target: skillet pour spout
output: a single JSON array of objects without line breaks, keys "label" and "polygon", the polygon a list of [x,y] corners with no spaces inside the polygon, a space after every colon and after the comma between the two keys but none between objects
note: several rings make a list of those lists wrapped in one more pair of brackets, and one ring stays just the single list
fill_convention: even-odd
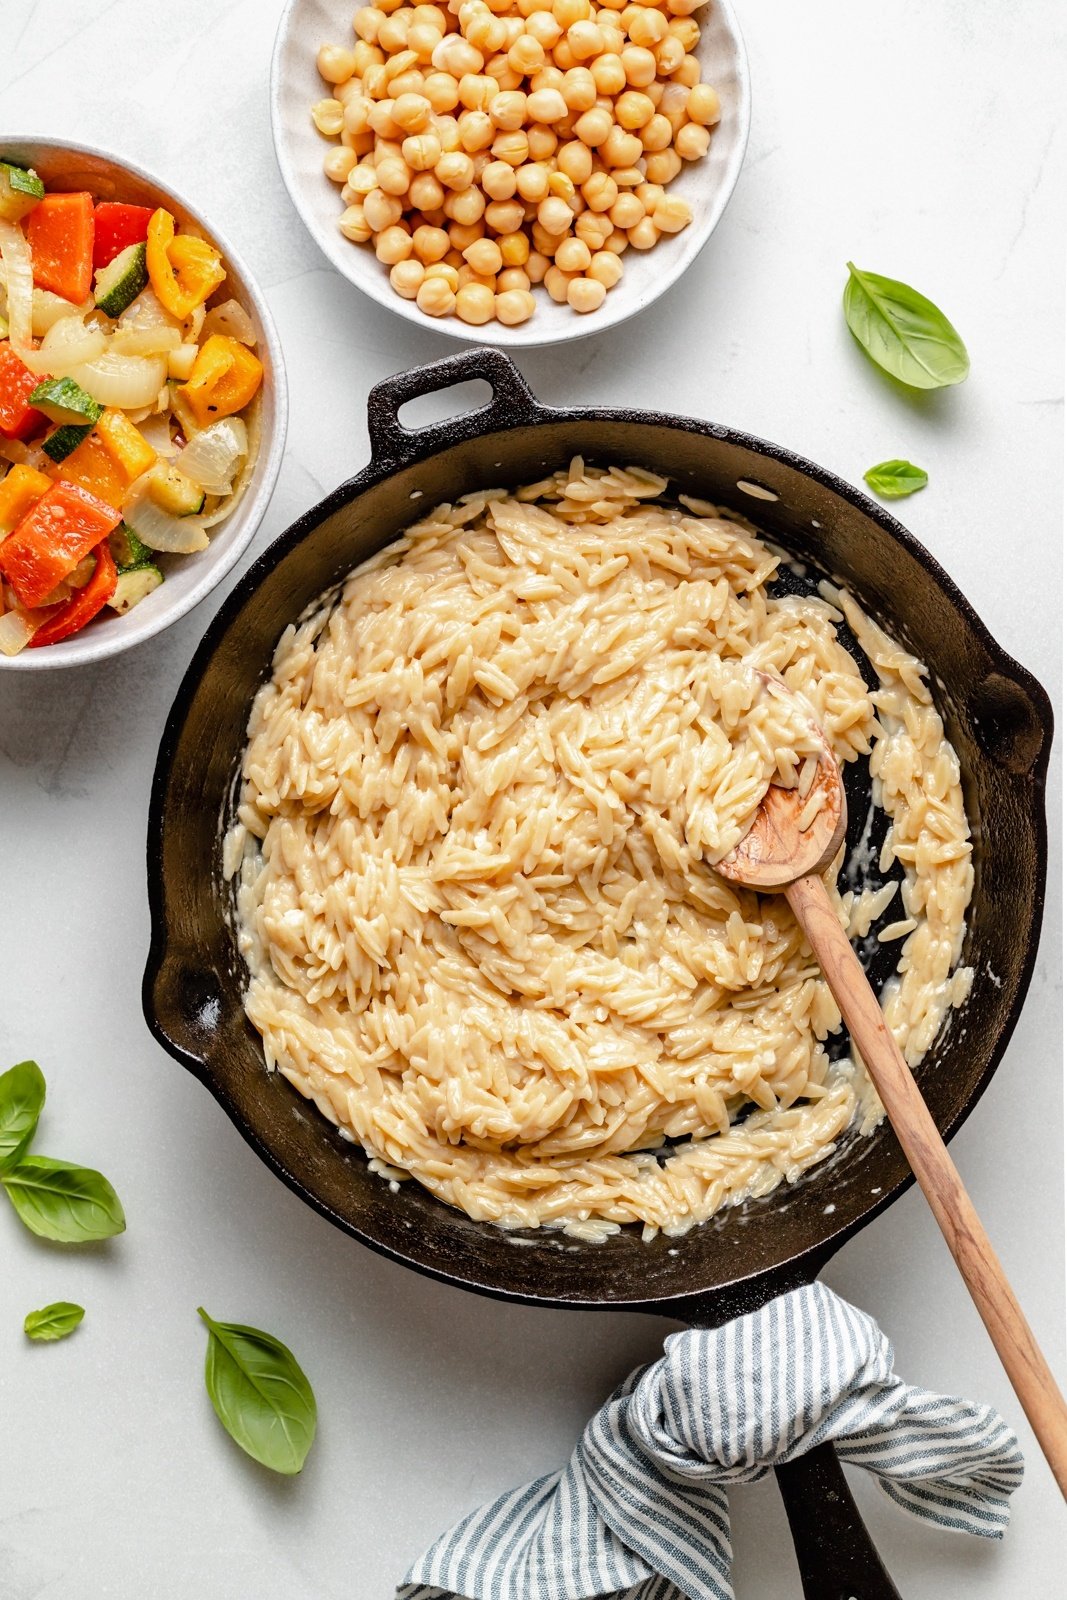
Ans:
[{"label": "skillet pour spout", "polygon": [[[970,998],[947,1020],[916,1076],[943,1137],[951,1135],[973,1109],[1003,1056],[1032,975],[1041,921],[1046,863],[1044,787],[1052,735],[1049,699],[1034,678],[1001,649],[939,563],[886,511],[831,473],[775,445],[706,421],[634,409],[554,408],[539,404],[514,364],[499,351],[481,348],[415,369],[376,385],[368,400],[371,463],[294,523],[237,583],[211,624],[185,676],[166,724],[154,777],[148,833],[148,874],[152,935],[143,989],[146,1020],[159,1043],[207,1086],[260,1157],[301,1198],[350,1235],[402,1264],[457,1286],[515,1301],[570,1308],[647,1310],[682,1321],[719,1322],[813,1277],[839,1246],[894,1199],[911,1179],[889,1126],[845,1138],[837,1152],[797,1182],[718,1215],[680,1238],[644,1241],[630,1228],[597,1245],[542,1232],[521,1239],[446,1207],[414,1183],[395,1194],[284,1079],[265,1071],[260,1041],[242,1010],[244,978],[221,868],[221,834],[230,813],[251,701],[268,673],[275,643],[290,620],[429,507],[479,489],[536,480],[573,456],[651,469],[670,478],[670,493],[692,495],[743,513],[815,578],[828,575],[848,588],[868,614],[930,666],[937,705],[958,755],[974,843],[975,887],[962,959],[976,971]],[[406,429],[397,415],[407,400],[477,378],[489,381],[493,397],[479,408],[420,429]],[[838,1468],[811,1454],[790,1468],[803,1563],[813,1573],[822,1561],[798,1485],[810,1463],[806,1491]],[[804,1577],[808,1600],[889,1600],[897,1591],[879,1582],[867,1547],[865,1588],[843,1574],[837,1587]],[[856,1525],[840,1494],[844,1480],[831,1486],[850,1529]],[[877,986],[889,973],[869,967]]]}]

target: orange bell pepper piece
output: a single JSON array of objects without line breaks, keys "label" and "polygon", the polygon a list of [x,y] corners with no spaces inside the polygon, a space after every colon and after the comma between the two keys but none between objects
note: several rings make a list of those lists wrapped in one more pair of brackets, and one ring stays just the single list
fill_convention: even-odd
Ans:
[{"label": "orange bell pepper piece", "polygon": [[256,356],[241,342],[228,336],[215,334],[209,337],[200,349],[188,381],[179,390],[197,422],[204,428],[214,421],[241,411],[254,397],[262,382],[263,366]]},{"label": "orange bell pepper piece", "polygon": [[117,568],[106,539],[95,548],[96,564],[88,583],[57,608],[40,627],[29,642],[31,648],[55,643],[77,632],[102,610],[117,588]]},{"label": "orange bell pepper piece", "polygon": [[36,608],[121,521],[119,511],[76,484],[56,481],[18,523],[13,531],[0,545],[0,567],[22,607]]},{"label": "orange bell pepper piece", "polygon": [[94,232],[94,209],[92,196],[88,192],[48,194],[26,218],[25,229],[32,257],[34,282],[40,287],[51,291],[76,304],[81,304],[90,296],[92,283]]},{"label": "orange bell pepper piece", "polygon": [[163,306],[174,317],[184,320],[225,280],[226,275],[219,252],[206,241],[191,235],[175,235],[175,218],[162,207],[153,213],[148,226],[146,256],[146,264],[152,289]]},{"label": "orange bell pepper piece", "polygon": [[120,509],[130,484],[154,463],[157,454],[123,412],[108,408],[100,417],[93,430],[57,467],[55,476],[79,485],[109,505]]},{"label": "orange bell pepper piece", "polygon": [[0,537],[11,531],[31,507],[51,486],[51,478],[29,466],[21,463],[11,467],[7,474],[0,482]]}]

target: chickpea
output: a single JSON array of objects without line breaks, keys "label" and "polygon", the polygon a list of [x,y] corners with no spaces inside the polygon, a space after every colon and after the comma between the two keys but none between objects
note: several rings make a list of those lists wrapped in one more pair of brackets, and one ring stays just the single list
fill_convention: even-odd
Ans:
[{"label": "chickpea", "polygon": [[461,288],[469,284],[480,285],[488,288],[495,293],[496,280],[492,278],[487,278],[477,274],[468,264],[463,263],[457,271],[457,287]]},{"label": "chickpea", "polygon": [[640,137],[643,149],[647,152],[656,152],[666,149],[672,143],[674,131],[668,118],[658,112],[641,128]]},{"label": "chickpea", "polygon": [[532,33],[524,31],[509,49],[507,56],[509,67],[522,76],[530,76],[539,71],[544,65],[545,55],[544,47]]},{"label": "chickpea", "polygon": [[538,163],[526,163],[516,169],[516,184],[518,193],[524,201],[538,203],[547,196],[549,175],[546,168]]},{"label": "chickpea", "polygon": [[493,141],[496,130],[488,114],[483,111],[473,111],[465,110],[459,118],[459,136],[461,145],[468,153],[487,148]]},{"label": "chickpea", "polygon": [[479,13],[463,30],[468,41],[486,56],[494,54],[502,49],[506,41],[507,35],[506,25],[487,10]]},{"label": "chickpea", "polygon": [[455,312],[460,319],[472,325],[482,325],[493,319],[495,314],[495,295],[493,289],[485,285],[468,283],[459,289],[456,299]]},{"label": "chickpea", "polygon": [[688,226],[692,219],[691,207],[680,197],[665,196],[652,213],[652,221],[660,233],[676,233]]},{"label": "chickpea", "polygon": [[707,152],[710,142],[710,135],[707,128],[691,121],[684,125],[676,134],[674,144],[677,154],[684,160],[692,161],[702,158]]},{"label": "chickpea", "polygon": [[413,243],[410,235],[402,225],[394,225],[379,233],[375,241],[375,251],[378,261],[391,266],[409,258],[413,249]]},{"label": "chickpea", "polygon": [[640,165],[623,168],[613,168],[611,174],[619,189],[634,189],[646,180],[644,168],[647,162],[642,161]]},{"label": "chickpea", "polygon": [[366,243],[372,236],[372,230],[365,217],[364,206],[358,202],[348,206],[339,219],[340,231],[349,239],[359,243]]},{"label": "chickpea", "polygon": [[425,269],[425,279],[437,278],[446,283],[454,294],[460,286],[459,270],[451,263],[443,261],[432,264]]},{"label": "chickpea", "polygon": [[598,147],[604,144],[611,133],[614,126],[612,115],[607,109],[597,106],[582,114],[575,123],[574,131],[580,141],[591,147]]},{"label": "chickpea", "polygon": [[569,236],[560,243],[554,258],[556,267],[565,272],[586,272],[591,261],[591,253],[587,245],[575,236]]},{"label": "chickpea", "polygon": [[622,64],[622,56],[613,53],[597,57],[590,68],[598,94],[621,94],[625,87],[625,68]]},{"label": "chickpea", "polygon": [[522,165],[530,154],[530,138],[528,133],[522,130],[500,132],[493,140],[491,146],[492,157],[514,167]]},{"label": "chickpea", "polygon": [[621,193],[608,214],[614,227],[625,230],[635,226],[643,219],[645,212],[643,204],[632,192]]},{"label": "chickpea", "polygon": [[424,84],[424,91],[434,113],[443,114],[452,110],[459,104],[459,93],[457,81],[445,72],[434,72],[427,75]]},{"label": "chickpea", "polygon": [[467,225],[452,221],[447,231],[451,247],[449,255],[454,251],[459,255],[457,266],[463,266],[463,259],[462,252],[479,239],[484,237],[485,229],[483,220]]},{"label": "chickpea", "polygon": [[662,185],[671,182],[681,170],[682,160],[676,149],[667,149],[650,155],[646,162],[646,178],[650,182]]},{"label": "chickpea", "polygon": [[379,28],[385,20],[385,12],[373,6],[361,6],[356,12],[353,19],[353,29],[358,38],[373,45],[377,38]]},{"label": "chickpea", "polygon": [[404,50],[388,59],[384,65],[386,80],[389,84],[416,68],[418,63],[418,57],[414,51]]},{"label": "chickpea", "polygon": [[645,7],[634,7],[632,17],[629,10],[622,16],[630,39],[635,46],[651,49],[667,35],[669,26],[667,17],[659,10]]},{"label": "chickpea", "polygon": [[459,123],[456,118],[449,115],[435,115],[435,127],[442,144],[442,152],[449,153],[460,151],[461,143]]},{"label": "chickpea", "polygon": [[514,195],[517,185],[515,169],[505,162],[497,160],[487,165],[481,176],[481,187],[490,200],[508,200]]},{"label": "chickpea", "polygon": [[516,89],[500,91],[489,105],[489,113],[496,128],[506,131],[514,132],[522,128],[525,121],[527,105],[527,96],[522,92]]},{"label": "chickpea", "polygon": [[536,90],[527,97],[527,114],[532,121],[544,124],[553,124],[566,118],[568,107],[561,92],[554,88],[544,88]]},{"label": "chickpea", "polygon": [[330,180],[341,185],[347,180],[349,173],[358,161],[354,151],[343,146],[335,146],[329,150],[323,161],[323,171]]},{"label": "chickpea", "polygon": [[362,161],[351,169],[348,175],[347,186],[354,196],[361,199],[378,186],[376,168],[367,161]]},{"label": "chickpea", "polygon": [[497,285],[498,293],[504,293],[514,290],[529,291],[531,285],[529,277],[522,267],[507,267],[497,276]]},{"label": "chickpea", "polygon": [[632,87],[643,88],[652,83],[656,77],[657,67],[655,58],[650,50],[630,44],[622,50],[620,57],[625,73],[627,83]]},{"label": "chickpea", "polygon": [[588,181],[582,185],[581,192],[589,209],[595,212],[608,212],[618,198],[618,186],[608,174],[600,172],[594,172]]},{"label": "chickpea", "polygon": [[425,279],[419,287],[415,298],[419,309],[430,316],[441,317],[451,315],[456,305],[456,296],[449,284],[439,277]]},{"label": "chickpea", "polygon": [[554,48],[563,33],[563,29],[550,11],[535,11],[526,20],[526,31],[545,51]]},{"label": "chickpea", "polygon": [[635,192],[645,209],[646,214],[650,215],[665,196],[665,190],[661,184],[649,181],[637,187]]},{"label": "chickpea", "polygon": [[654,54],[656,59],[658,71],[666,76],[676,72],[681,66],[685,59],[686,53],[681,41],[672,35],[668,35],[655,49]]},{"label": "chickpea", "polygon": [[701,72],[700,65],[696,58],[691,55],[685,55],[681,64],[672,75],[672,81],[683,84],[691,88],[697,85],[701,80]]},{"label": "chickpea", "polygon": [[720,120],[721,110],[719,97],[714,88],[707,84],[700,83],[690,89],[686,104],[686,111],[692,122],[704,126],[712,126]]},{"label": "chickpea", "polygon": [[482,276],[493,276],[501,270],[503,264],[502,255],[498,244],[490,239],[484,238],[473,243],[462,251],[465,260],[475,272]]},{"label": "chickpea", "polygon": [[550,235],[562,236],[570,229],[573,218],[571,207],[561,198],[550,195],[540,203],[537,213],[537,219],[543,229]]},{"label": "chickpea", "polygon": [[312,109],[312,119],[319,132],[328,137],[336,137],[341,133],[344,125],[344,108],[341,102],[333,98],[327,98],[317,102]]},{"label": "chickpea", "polygon": [[499,54],[490,59],[486,65],[486,74],[493,78],[501,91],[514,91],[522,89],[524,81],[523,75],[512,70],[508,62],[507,55]]},{"label": "chickpea", "polygon": [[587,210],[578,217],[574,225],[575,235],[588,247],[591,252],[595,252],[603,248],[613,232],[613,225],[608,215]]},{"label": "chickpea", "polygon": [[486,224],[499,235],[515,233],[521,226],[525,218],[524,208],[521,202],[513,200],[491,202],[486,208],[485,215]]},{"label": "chickpea", "polygon": [[405,160],[393,157],[379,160],[376,169],[377,187],[389,196],[403,196],[407,194],[412,176],[412,172]]},{"label": "chickpea", "polygon": [[459,90],[460,101],[469,110],[488,112],[492,103],[499,91],[499,87],[495,79],[487,75],[465,74],[460,81]]},{"label": "chickpea", "polygon": [[388,82],[384,65],[374,65],[368,67],[362,76],[362,90],[369,99],[374,100],[383,98],[387,94]]},{"label": "chickpea", "polygon": [[392,115],[394,102],[390,97],[372,104],[368,120],[370,129],[380,138],[391,140],[402,137],[403,131],[395,122]]},{"label": "chickpea", "polygon": [[453,220],[463,225],[470,225],[479,221],[484,215],[486,208],[485,196],[477,186],[473,185],[460,193],[447,195],[444,204],[445,213]]},{"label": "chickpea", "polygon": [[659,105],[659,112],[670,121],[675,132],[687,121],[687,104],[690,91],[684,85],[670,83],[665,86]]},{"label": "chickpea", "polygon": [[344,83],[354,75],[356,68],[356,56],[354,51],[338,46],[328,44],[320,47],[316,58],[319,74],[326,82],[334,84]]},{"label": "chickpea", "polygon": [[603,35],[596,23],[588,20],[581,20],[569,26],[566,36],[566,42],[576,62],[589,60],[603,53],[604,47]]},{"label": "chickpea", "polygon": [[659,233],[650,216],[646,216],[637,226],[627,232],[627,239],[632,247],[639,250],[647,250],[653,248],[659,237]]},{"label": "chickpea", "polygon": [[530,242],[525,232],[516,230],[498,236],[497,243],[500,249],[503,264],[505,268],[522,268],[530,256]]},{"label": "chickpea", "polygon": [[386,58],[384,52],[375,45],[360,41],[354,48],[352,53],[354,65],[353,77],[358,78],[365,78],[372,67],[380,67],[384,65]]},{"label": "chickpea", "polygon": [[393,121],[405,132],[409,134],[419,133],[426,128],[430,121],[432,110],[431,102],[423,95],[416,93],[405,93],[397,96],[393,101],[392,114]]},{"label": "chickpea", "polygon": [[549,258],[553,257],[561,236],[548,233],[537,219],[535,214],[530,224],[531,255],[543,255]]},{"label": "chickpea", "polygon": [[587,67],[577,66],[566,72],[560,89],[567,107],[572,112],[580,114],[592,108],[597,102],[598,90],[592,73]]},{"label": "chickpea", "polygon": [[[469,155],[461,151],[443,152],[434,168],[434,176],[440,188],[460,192],[469,188],[474,183],[474,163]],[[434,203],[441,204],[443,200],[443,195]]]},{"label": "chickpea", "polygon": [[557,152],[557,169],[578,186],[588,180],[592,173],[593,159],[590,148],[579,139],[562,145]]},{"label": "chickpea", "polygon": [[365,198],[363,205],[367,222],[372,231],[376,233],[399,222],[403,213],[403,208],[399,199],[384,192],[379,188],[375,188]]},{"label": "chickpea", "polygon": [[547,271],[544,278],[544,285],[551,298],[558,303],[562,304],[566,303],[569,284],[571,280],[570,275],[564,273],[553,264]]},{"label": "chickpea", "polygon": [[402,10],[387,17],[378,29],[377,43],[386,52],[395,53],[407,48],[408,20]]},{"label": "chickpea", "polygon": [[448,236],[441,228],[424,224],[416,228],[412,237],[414,253],[425,266],[442,259],[447,253],[450,243]]},{"label": "chickpea", "polygon": [[618,255],[608,250],[603,250],[594,254],[588,269],[588,275],[604,284],[606,289],[611,289],[622,279],[624,269]]},{"label": "chickpea", "polygon": [[527,148],[529,159],[536,161],[548,161],[557,149],[559,141],[557,134],[550,128],[543,126],[533,126],[527,132]]},{"label": "chickpea", "polygon": [[414,51],[422,64],[430,64],[432,53],[442,36],[439,30],[429,24],[418,23],[409,26],[406,39],[407,47]]},{"label": "chickpea", "polygon": [[524,289],[520,287],[509,288],[496,295],[494,308],[497,319],[506,326],[514,326],[529,320],[535,310],[535,300],[528,287]]},{"label": "chickpea", "polygon": [[629,167],[637,164],[643,155],[643,148],[637,135],[629,132],[618,126],[614,126],[599,150],[602,161],[612,167]]},{"label": "chickpea", "polygon": [[568,28],[576,22],[587,19],[592,11],[588,0],[553,0],[552,9],[553,15],[563,28]]},{"label": "chickpea", "polygon": [[576,312],[587,314],[598,310],[604,302],[608,290],[603,282],[598,279],[589,277],[577,277],[567,285],[567,301]]},{"label": "chickpea", "polygon": [[532,250],[525,264],[525,270],[532,286],[542,283],[545,275],[552,263],[551,258],[546,254]]},{"label": "chickpea", "polygon": [[627,43],[626,35],[622,28],[614,25],[605,25],[602,21],[599,25],[604,42],[605,54],[619,55]]},{"label": "chickpea", "polygon": [[423,133],[412,135],[403,140],[402,148],[404,160],[413,172],[432,171],[441,159],[443,152],[440,137],[433,129]]},{"label": "chickpea", "polygon": [[628,90],[619,96],[615,104],[616,121],[621,127],[630,131],[636,131],[646,126],[656,114],[656,109],[652,100],[645,94],[637,90]]},{"label": "chickpea", "polygon": [[484,64],[484,55],[459,34],[447,34],[434,49],[431,58],[432,65],[440,71],[447,72],[458,81],[467,73],[480,73]]}]

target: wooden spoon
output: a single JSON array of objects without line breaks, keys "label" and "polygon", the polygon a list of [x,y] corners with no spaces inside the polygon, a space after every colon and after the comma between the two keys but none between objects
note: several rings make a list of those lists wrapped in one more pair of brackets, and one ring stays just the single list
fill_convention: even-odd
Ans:
[{"label": "wooden spoon", "polygon": [[[1065,1499],[1067,1495],[1067,1407],[911,1072],[884,1019],[880,1004],[837,916],[821,875],[835,859],[846,831],[846,805],[840,770],[825,740],[814,780],[804,799],[797,788],[770,787],[749,831],[716,868],[726,879],[760,892],[783,891],[818,961],[881,1100],[902,1149],[929,1204]],[[810,817],[812,795],[818,795],[822,805],[804,829],[798,825]]]}]

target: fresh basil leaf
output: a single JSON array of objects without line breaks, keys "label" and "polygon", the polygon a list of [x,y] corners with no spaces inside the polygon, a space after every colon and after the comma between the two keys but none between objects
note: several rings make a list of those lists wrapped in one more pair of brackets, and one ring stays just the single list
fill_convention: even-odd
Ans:
[{"label": "fresh basil leaf", "polygon": [[78,1326],[85,1316],[84,1308],[74,1303],[66,1302],[56,1302],[39,1310],[28,1313],[24,1321],[24,1331],[31,1340],[43,1342],[54,1342],[66,1337]]},{"label": "fresh basil leaf", "polygon": [[904,384],[919,389],[933,389],[962,382],[969,372],[969,358],[961,337],[936,305],[905,283],[856,268],[851,261],[847,263],[849,276],[844,293],[844,316],[853,335],[874,362]]},{"label": "fresh basil leaf", "polygon": [[928,474],[922,469],[905,460],[893,459],[874,466],[864,473],[864,480],[875,494],[887,499],[903,498],[924,488],[929,483]]},{"label": "fresh basil leaf", "polygon": [[31,1142],[45,1101],[46,1088],[44,1076],[35,1062],[26,1060],[0,1075],[0,1172],[16,1164]]},{"label": "fresh basil leaf", "polygon": [[291,1351],[273,1336],[249,1326],[215,1322],[201,1306],[197,1311],[209,1330],[205,1369],[205,1383],[218,1419],[236,1443],[257,1461],[276,1472],[291,1475],[301,1471],[315,1435],[317,1419],[316,1402],[311,1386]]},{"label": "fresh basil leaf", "polygon": [[0,1175],[0,1180],[21,1220],[35,1234],[58,1242],[79,1243],[101,1240],[122,1232],[126,1225],[122,1206],[111,1184],[97,1171],[50,1158],[29,1156]]}]

